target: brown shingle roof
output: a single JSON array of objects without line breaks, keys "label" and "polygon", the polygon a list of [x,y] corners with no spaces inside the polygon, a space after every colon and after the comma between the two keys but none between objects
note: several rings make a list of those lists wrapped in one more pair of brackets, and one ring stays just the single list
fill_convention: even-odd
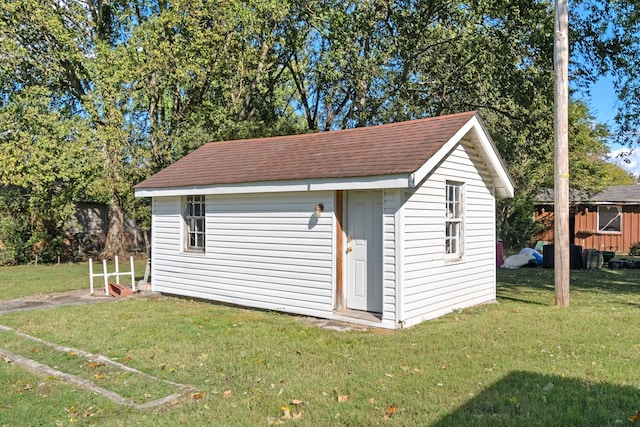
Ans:
[{"label": "brown shingle roof", "polygon": [[149,189],[275,181],[332,178],[348,178],[413,173],[430,158],[469,120],[474,117],[475,111],[457,114],[368,127],[310,134],[215,142],[208,143],[151,177],[136,185],[135,189]]}]

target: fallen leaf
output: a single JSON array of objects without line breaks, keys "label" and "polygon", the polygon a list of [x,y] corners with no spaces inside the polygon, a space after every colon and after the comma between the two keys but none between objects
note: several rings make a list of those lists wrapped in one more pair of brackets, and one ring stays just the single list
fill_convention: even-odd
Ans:
[{"label": "fallen leaf", "polygon": [[224,390],[223,397],[226,398],[230,398],[232,394],[232,391],[230,390],[226,390],[225,392]]},{"label": "fallen leaf", "polygon": [[297,399],[293,399],[291,402],[291,404],[298,405],[303,404],[304,402],[303,400]]},{"label": "fallen leaf", "polygon": [[341,403],[349,401],[348,400],[348,396],[346,395],[338,395],[337,401]]},{"label": "fallen leaf", "polygon": [[371,397],[369,400],[370,404],[374,405],[376,401],[375,402],[375,398]]},{"label": "fallen leaf", "polygon": [[291,416],[291,412],[289,407],[285,406],[284,405],[281,409],[283,412],[283,419],[288,419],[292,418]]},{"label": "fallen leaf", "polygon": [[393,413],[394,414],[396,411],[396,407],[395,405],[391,405],[387,410],[383,416],[384,419],[389,419]]},{"label": "fallen leaf", "polygon": [[32,388],[33,387],[29,384],[27,384],[24,386],[24,390],[31,390]]},{"label": "fallen leaf", "polygon": [[204,392],[202,391],[199,392],[193,395],[193,398],[197,400],[202,398],[204,396]]},{"label": "fallen leaf", "polygon": [[94,377],[95,379],[99,379],[103,378],[103,374],[95,374]]},{"label": "fallen leaf", "polygon": [[301,411],[297,413],[293,413],[292,416],[293,419],[300,419],[302,416],[303,412]]},{"label": "fallen leaf", "polygon": [[636,414],[629,417],[629,420],[635,422],[639,420],[640,420],[640,410],[639,412],[638,410]]},{"label": "fallen leaf", "polygon": [[89,368],[94,369],[101,366],[104,366],[104,363],[98,362],[90,362],[88,366]]},{"label": "fallen leaf", "polygon": [[130,356],[125,356],[124,361],[127,362],[131,361],[132,359],[132,357]]}]

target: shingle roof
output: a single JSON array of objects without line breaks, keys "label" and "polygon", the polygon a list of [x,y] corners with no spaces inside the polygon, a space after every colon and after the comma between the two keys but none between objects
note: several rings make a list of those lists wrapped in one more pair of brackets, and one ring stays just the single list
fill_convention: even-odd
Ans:
[{"label": "shingle roof", "polygon": [[293,180],[332,178],[348,178],[389,175],[415,172],[429,159],[467,122],[477,114],[473,111],[463,113],[369,127],[308,134],[216,142],[208,143],[149,178],[136,185],[135,189],[151,189]]},{"label": "shingle roof", "polygon": [[624,186],[612,186],[601,192],[591,197],[590,201],[594,202],[627,203],[640,203],[640,185],[626,185]]},{"label": "shingle roof", "polygon": [[[589,196],[587,193],[570,190],[570,201],[573,203],[603,203],[636,204],[640,204],[640,185],[625,185],[623,186],[611,186],[597,194]],[[548,189],[536,197],[536,201],[540,203],[554,203],[554,193],[553,189]]]}]

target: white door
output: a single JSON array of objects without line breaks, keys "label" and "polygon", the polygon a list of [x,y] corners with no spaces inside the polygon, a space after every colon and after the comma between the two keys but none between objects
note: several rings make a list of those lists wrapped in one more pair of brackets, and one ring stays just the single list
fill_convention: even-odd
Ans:
[{"label": "white door", "polygon": [[382,313],[382,195],[380,191],[349,191],[347,197],[347,248],[346,257],[347,279],[346,288],[347,308],[372,312]]}]

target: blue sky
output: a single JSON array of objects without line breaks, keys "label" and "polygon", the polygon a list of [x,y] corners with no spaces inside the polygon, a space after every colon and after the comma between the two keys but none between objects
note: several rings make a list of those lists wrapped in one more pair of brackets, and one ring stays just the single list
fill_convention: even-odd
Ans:
[{"label": "blue sky", "polygon": [[[603,77],[591,89],[591,97],[582,99],[590,106],[591,112],[596,118],[598,122],[608,124],[611,130],[615,129],[615,124],[614,119],[616,112],[617,99],[613,88],[613,84],[611,78]],[[635,174],[636,176],[640,174],[640,151],[636,149],[626,156],[627,163],[615,157],[623,152],[629,153],[629,148],[614,144],[610,144],[610,151],[611,161],[617,163],[626,170]]]}]

